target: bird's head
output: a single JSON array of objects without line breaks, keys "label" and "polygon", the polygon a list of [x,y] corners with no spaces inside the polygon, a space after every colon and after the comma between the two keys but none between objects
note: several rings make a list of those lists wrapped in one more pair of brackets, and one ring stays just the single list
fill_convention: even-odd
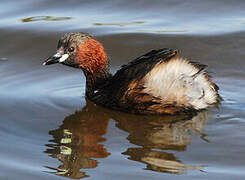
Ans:
[{"label": "bird's head", "polygon": [[48,65],[52,64],[59,63],[73,67],[77,68],[81,68],[84,71],[88,73],[93,73],[98,72],[102,70],[107,61],[107,56],[101,43],[96,40],[89,35],[90,34],[77,32],[75,33],[68,33],[66,34],[59,40],[56,53],[52,56],[51,56],[42,64],[44,65]]}]

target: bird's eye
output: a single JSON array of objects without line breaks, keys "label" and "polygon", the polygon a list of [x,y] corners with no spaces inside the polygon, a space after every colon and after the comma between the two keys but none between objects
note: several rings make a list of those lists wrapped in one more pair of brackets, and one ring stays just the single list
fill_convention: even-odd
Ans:
[{"label": "bird's eye", "polygon": [[75,48],[74,47],[70,47],[68,50],[69,52],[73,52]]}]

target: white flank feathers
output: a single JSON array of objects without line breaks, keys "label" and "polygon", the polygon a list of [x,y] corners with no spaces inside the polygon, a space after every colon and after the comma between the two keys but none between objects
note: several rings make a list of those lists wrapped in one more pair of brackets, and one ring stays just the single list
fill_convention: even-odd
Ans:
[{"label": "white flank feathers", "polygon": [[190,107],[191,106],[197,109],[202,109],[206,108],[211,104],[217,103],[217,93],[212,87],[203,72],[199,72],[195,77],[194,75],[200,70],[194,66],[184,59],[178,57],[166,62],[161,62],[155,65],[155,67],[149,72],[147,74],[143,79],[145,88],[144,91],[145,92],[152,95],[156,97],[160,97],[164,103],[178,103],[175,105],[185,106]]}]

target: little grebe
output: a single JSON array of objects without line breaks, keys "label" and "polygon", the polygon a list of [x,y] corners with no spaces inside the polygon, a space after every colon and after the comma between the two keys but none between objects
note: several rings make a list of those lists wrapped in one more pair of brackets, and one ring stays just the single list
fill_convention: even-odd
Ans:
[{"label": "little grebe", "polygon": [[221,98],[218,93],[218,86],[211,81],[210,77],[205,70],[206,66],[197,62],[189,61],[179,57],[179,51],[168,48],[153,50],[137,58],[125,65],[112,76],[109,71],[109,65],[107,56],[101,43],[96,40],[86,33],[80,33],[67,33],[59,40],[56,54],[48,58],[43,64],[44,65],[59,63],[73,67],[82,69],[86,77],[86,95],[88,99],[99,105],[109,108],[122,111],[138,114],[154,115],[161,114],[174,114],[184,112],[189,112],[196,111],[216,106],[220,102]]}]

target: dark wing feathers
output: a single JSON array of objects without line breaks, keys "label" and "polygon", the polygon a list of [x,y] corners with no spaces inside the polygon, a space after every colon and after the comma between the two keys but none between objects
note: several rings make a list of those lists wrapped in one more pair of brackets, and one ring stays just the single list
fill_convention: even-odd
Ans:
[{"label": "dark wing feathers", "polygon": [[112,81],[118,82],[129,83],[133,80],[139,80],[145,76],[158,62],[165,62],[169,60],[178,54],[178,51],[173,49],[167,48],[162,48],[164,49],[153,50],[137,58],[125,65],[123,65],[121,69],[116,72],[116,74],[112,77]]},{"label": "dark wing feathers", "polygon": [[[161,62],[165,62],[169,60],[178,54],[177,50],[167,48],[163,48],[165,49],[153,50],[137,58],[125,65],[123,65],[121,69],[117,71],[115,75],[108,82],[102,89],[101,92],[94,96],[94,101],[98,102],[102,102],[103,105],[114,109],[118,109],[127,111],[131,111],[135,113],[139,113],[140,112],[145,111],[152,106],[157,106],[161,104],[157,98],[150,95],[142,92],[144,88],[140,83],[140,81],[157,63]],[[149,110],[149,113],[151,113],[152,110]],[[106,95],[108,97],[102,97]]]},{"label": "dark wing feathers", "polygon": [[[164,48],[157,50],[153,50],[137,58],[125,65],[123,65],[121,69],[117,71],[115,75],[104,85],[98,93],[94,95],[93,100],[99,104],[110,108],[124,111],[133,113],[148,114],[163,114],[165,113],[172,114],[180,112],[184,112],[188,110],[194,110],[190,107],[178,107],[174,104],[163,104],[159,98],[143,92],[144,86],[140,80],[150,71],[152,70],[157,63],[166,62],[170,60],[174,57],[178,55],[178,51],[173,49]],[[192,76],[194,78],[199,74],[204,72],[206,75],[205,69],[207,66],[199,63],[190,61],[189,63],[196,67],[198,70],[198,72]],[[214,83],[212,85],[214,89],[219,89]],[[207,74],[205,78],[210,78]]]}]

